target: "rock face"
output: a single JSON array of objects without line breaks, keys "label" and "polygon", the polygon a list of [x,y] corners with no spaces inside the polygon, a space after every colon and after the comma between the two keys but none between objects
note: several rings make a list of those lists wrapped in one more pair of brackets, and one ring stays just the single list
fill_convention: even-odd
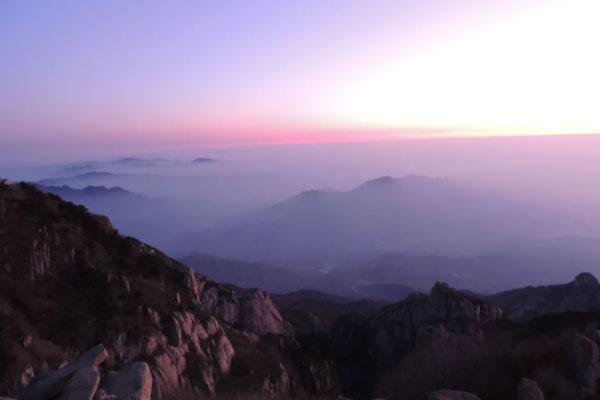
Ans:
[{"label": "rock face", "polygon": [[470,393],[461,391],[445,390],[439,390],[434,392],[433,392],[428,396],[428,400],[482,400],[477,396]]},{"label": "rock face", "polygon": [[274,304],[267,293],[261,290],[253,290],[247,300],[245,301],[241,310],[241,316],[240,325],[245,329],[260,334],[265,334],[270,333],[284,335],[291,333],[291,326],[285,322],[276,306]]},{"label": "rock face", "polygon": [[585,312],[589,311],[600,310],[600,284],[594,275],[587,273],[579,273],[571,283],[547,286],[529,287],[502,292],[485,299],[498,305],[514,320],[523,321],[551,313],[558,313],[570,311]]},{"label": "rock face", "polygon": [[366,317],[353,316],[341,318],[335,328],[334,339],[342,381],[348,384],[349,390],[360,393],[363,389],[369,390],[377,379],[377,371],[382,371],[397,363],[399,359],[421,346],[434,342],[443,349],[456,349],[459,354],[462,347],[469,346],[471,342],[483,342],[483,327],[495,321],[503,319],[503,313],[500,308],[469,297],[442,283],[436,283],[428,295],[419,293],[411,295],[404,301],[385,307],[374,314]]},{"label": "rock face", "polygon": [[385,307],[374,315],[366,318],[360,322],[342,319],[336,328],[337,343],[352,345],[352,341],[363,341],[364,336],[372,338],[367,345],[367,351],[375,358],[377,363],[383,364],[413,349],[421,342],[429,340],[434,336],[447,337],[453,334],[462,334],[480,338],[482,334],[481,328],[491,322],[504,318],[503,310],[498,307],[469,297],[451,288],[446,284],[437,282],[428,295],[418,293],[410,296],[404,301]]},{"label": "rock face", "polygon": [[118,399],[137,400],[150,400],[152,392],[152,384],[153,380],[150,368],[146,362],[136,362],[126,366],[118,372],[110,373],[104,377],[101,383],[101,387],[107,395],[115,395]]},{"label": "rock face", "polygon": [[[291,338],[292,330],[265,292],[257,291],[240,294],[229,288],[211,281],[142,242],[118,234],[106,218],[90,214],[84,208],[63,201],[55,195],[42,193],[31,185],[0,182],[0,393],[10,395],[37,393],[55,388],[50,382],[60,386],[62,377],[69,377],[63,388],[74,391],[98,381],[97,364],[106,357],[105,368],[122,371],[107,379],[103,392],[132,389],[122,385],[124,375],[136,388],[134,398],[146,398],[151,386],[153,398],[180,397],[201,393],[217,393],[225,389],[240,392],[261,392],[265,379],[284,383],[268,386],[270,393],[284,387],[300,392],[307,391],[305,376],[320,373],[295,360],[297,343]],[[75,365],[87,364],[70,377],[72,367],[58,368],[99,341],[107,348],[97,353],[98,359],[80,358]],[[147,363],[154,384],[149,385],[148,371],[137,360]],[[255,363],[260,360],[260,368],[244,368]],[[78,393],[79,398],[91,398],[88,394]],[[334,381],[335,371],[331,370],[329,378]],[[311,363],[321,363],[318,355]]]}]

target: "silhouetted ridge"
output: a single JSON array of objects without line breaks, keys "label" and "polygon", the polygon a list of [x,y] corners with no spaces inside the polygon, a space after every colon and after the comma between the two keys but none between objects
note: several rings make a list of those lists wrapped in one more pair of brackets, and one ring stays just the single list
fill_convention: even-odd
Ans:
[{"label": "silhouetted ridge", "polygon": [[401,189],[409,189],[413,188],[416,189],[426,187],[436,186],[446,184],[446,180],[438,178],[434,178],[412,174],[397,178],[389,176],[384,176],[367,181],[355,188],[355,190],[380,189],[386,188]]},{"label": "silhouetted ridge", "polygon": [[592,287],[598,288],[600,284],[598,280],[594,275],[590,273],[585,272],[577,275],[573,283],[579,286]]},{"label": "silhouetted ridge", "polygon": [[547,314],[574,311],[581,312],[600,311],[600,284],[595,276],[590,273],[580,273],[570,283],[554,285],[522,288],[502,292],[486,298],[490,301],[501,306],[516,320],[527,320]]}]

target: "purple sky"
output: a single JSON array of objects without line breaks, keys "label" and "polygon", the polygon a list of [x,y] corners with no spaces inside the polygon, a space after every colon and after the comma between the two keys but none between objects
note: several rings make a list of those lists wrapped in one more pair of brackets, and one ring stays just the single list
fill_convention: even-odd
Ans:
[{"label": "purple sky", "polygon": [[594,110],[600,90],[600,57],[595,47],[600,30],[596,20],[600,7],[598,1],[471,1],[465,0],[449,1],[179,1],[47,1],[7,0],[0,2],[0,148],[7,152],[29,151],[35,144],[43,149],[83,146],[100,146],[223,145],[361,140],[386,138],[408,134],[527,134],[600,132],[600,114]]}]

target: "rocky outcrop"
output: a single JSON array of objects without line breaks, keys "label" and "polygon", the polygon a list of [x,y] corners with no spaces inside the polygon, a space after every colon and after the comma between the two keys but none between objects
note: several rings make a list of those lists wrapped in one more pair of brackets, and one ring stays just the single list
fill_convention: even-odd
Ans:
[{"label": "rocky outcrop", "polygon": [[437,391],[430,393],[427,400],[482,400],[477,396],[467,392],[462,391],[446,390],[437,390]]},{"label": "rocky outcrop", "polygon": [[[451,288],[446,284],[437,282],[428,295],[418,293],[411,295],[404,301],[385,307],[372,316],[358,321],[354,319],[341,319],[336,328],[336,342],[343,346],[351,345],[362,341],[371,356],[377,358],[377,364],[385,363],[415,348],[418,344],[429,340],[433,337],[447,337],[451,334],[462,334],[477,338],[482,336],[482,327],[491,322],[504,318],[503,310],[498,307],[469,297]],[[365,338],[368,342],[364,343]]]},{"label": "rocky outcrop", "polygon": [[522,378],[518,385],[517,394],[517,400],[544,400],[543,394],[536,382],[526,378]]},{"label": "rocky outcrop", "polygon": [[240,326],[245,329],[258,334],[265,334],[269,333],[273,334],[286,335],[291,333],[291,326],[284,320],[279,311],[267,293],[261,290],[252,290],[249,296],[243,303],[241,311]]},{"label": "rocky outcrop", "polygon": [[105,361],[108,356],[106,349],[101,345],[97,345],[82,355],[75,361],[60,369],[50,374],[38,377],[29,383],[21,397],[22,400],[42,400],[55,398],[59,398],[73,400],[92,400],[100,382],[100,378],[99,365]]},{"label": "rocky outcrop", "polygon": [[[0,183],[0,393],[17,396],[24,391],[54,390],[48,379],[67,391],[70,386],[60,380],[71,370],[59,367],[99,341],[106,345],[106,368],[138,375],[140,396],[146,396],[147,375],[136,362],[146,362],[153,379],[153,398],[184,397],[192,393],[218,393],[223,381],[233,382],[225,388],[242,392],[254,390],[259,393],[267,378],[269,391],[286,390],[306,391],[303,377],[308,367],[293,360],[297,343],[293,340],[279,341],[280,337],[291,337],[292,331],[266,293],[261,291],[238,293],[230,288],[213,282],[138,240],[120,235],[106,218],[90,214],[85,208],[63,201],[55,195],[44,194],[31,185]],[[98,374],[94,365],[64,380],[87,385],[97,381]],[[265,368],[234,368],[235,363],[249,365],[259,358]],[[112,386],[100,388],[109,395]]]},{"label": "rocky outcrop", "polygon": [[150,400],[152,392],[152,384],[153,380],[150,368],[146,362],[136,362],[126,366],[117,372],[108,373],[103,379],[101,383],[101,388],[107,396],[115,395],[118,399],[135,400]]},{"label": "rocky outcrop", "polygon": [[[470,297],[442,283],[436,283],[429,294],[418,293],[411,295],[404,301],[385,307],[369,316],[354,315],[341,318],[336,326],[334,334],[334,343],[341,379],[348,391],[361,393],[365,396],[372,392],[381,372],[390,369],[415,349],[430,346],[433,342],[440,351],[436,351],[437,357],[450,358],[443,363],[449,364],[452,359],[457,358],[468,349],[475,348],[484,341],[483,328],[495,321],[502,320],[505,316],[500,308]],[[384,398],[388,392],[382,389]]]},{"label": "rocky outcrop", "polygon": [[579,273],[571,283],[547,286],[529,287],[502,292],[486,298],[486,301],[499,305],[513,320],[524,321],[552,313],[560,313],[570,311],[585,312],[589,311],[600,310],[600,284],[594,275],[587,273]]}]

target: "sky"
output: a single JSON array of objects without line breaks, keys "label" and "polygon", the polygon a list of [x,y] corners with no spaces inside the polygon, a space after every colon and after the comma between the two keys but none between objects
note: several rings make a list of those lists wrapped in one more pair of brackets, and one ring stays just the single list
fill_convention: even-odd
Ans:
[{"label": "sky", "polygon": [[597,0],[411,1],[396,0],[296,1],[264,0],[247,1],[169,1],[5,0],[0,2],[0,150],[6,157],[36,148],[62,150],[84,147],[121,149],[179,145],[222,146],[282,143],[366,141],[412,136],[451,135],[461,136],[575,134],[600,132],[600,114],[597,109],[600,86],[600,54],[598,50],[600,4]]}]

